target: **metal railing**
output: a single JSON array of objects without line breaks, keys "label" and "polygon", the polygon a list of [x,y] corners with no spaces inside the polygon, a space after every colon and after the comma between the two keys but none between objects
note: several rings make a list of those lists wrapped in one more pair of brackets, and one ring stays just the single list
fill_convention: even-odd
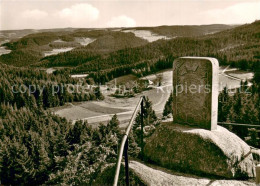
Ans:
[{"label": "metal railing", "polygon": [[123,153],[124,153],[125,161],[125,171],[126,181],[126,185],[129,186],[129,173],[128,154],[128,145],[129,145],[128,141],[128,137],[134,123],[134,121],[137,115],[140,108],[141,106],[141,157],[143,157],[143,128],[144,124],[143,120],[144,112],[144,104],[145,98],[146,97],[142,96],[139,101],[137,105],[131,118],[127,128],[122,139],[122,140],[119,152],[118,159],[116,166],[116,170],[114,180],[113,186],[117,186],[118,182],[121,164],[122,158]]},{"label": "metal railing", "polygon": [[252,128],[257,127],[255,128],[260,127],[259,123],[258,125],[256,124],[248,124],[234,123],[220,122],[218,122],[218,125],[224,125],[239,126],[252,127]]},{"label": "metal railing", "polygon": [[[252,124],[236,123],[220,122],[218,122],[218,125],[222,126],[226,128],[232,132],[236,134],[237,133],[232,130],[233,129],[227,128],[227,127],[231,126],[233,128],[234,127],[238,128],[237,129],[241,127],[242,128],[247,128],[247,130],[252,129],[256,129],[256,135],[257,133],[260,137],[260,124]],[[238,136],[247,142],[246,138],[251,138],[247,132],[247,136],[242,137],[237,134]],[[256,136],[256,139],[254,139],[259,141],[260,138]],[[260,144],[259,142],[255,144],[255,145],[259,146]],[[251,149],[256,147],[254,147],[250,146]]]},{"label": "metal railing", "polygon": [[250,124],[236,123],[221,122],[216,123],[221,126],[227,127],[228,126],[240,127],[253,128],[259,128],[259,130],[257,130],[257,132],[260,136],[260,124]]}]

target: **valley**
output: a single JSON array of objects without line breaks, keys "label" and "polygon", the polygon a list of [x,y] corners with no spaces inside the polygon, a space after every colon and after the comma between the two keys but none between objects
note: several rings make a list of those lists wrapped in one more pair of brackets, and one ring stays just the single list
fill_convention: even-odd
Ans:
[{"label": "valley", "polygon": [[[114,114],[118,114],[117,115],[122,127],[126,126],[129,121],[137,103],[139,102],[140,96],[147,96],[153,104],[153,108],[158,115],[162,115],[163,110],[166,102],[172,90],[172,69],[167,69],[160,72],[145,76],[139,79],[150,80],[148,81],[153,83],[149,86],[153,88],[138,94],[134,97],[128,98],[115,98],[111,96],[115,91],[113,89],[109,91],[107,90],[107,86],[101,86],[101,91],[105,98],[104,100],[87,102],[77,103],[70,103],[65,106],[55,108],[51,109],[54,113],[58,115],[74,122],[78,120],[82,120],[86,121],[96,127],[100,122],[107,123],[111,119]],[[250,81],[253,77],[253,72],[247,72],[225,66],[221,66],[219,69],[219,91],[221,91],[226,87],[229,89],[239,88],[241,82],[246,80]],[[130,76],[126,76],[122,82],[121,78],[112,81],[114,87],[116,83],[121,84],[125,84],[138,79],[131,78]],[[156,85],[156,80],[159,75],[161,78],[161,86]],[[76,76],[79,78],[81,76]]]},{"label": "valley", "polygon": [[[140,97],[144,95],[149,97],[153,104],[153,108],[158,115],[162,115],[163,109],[172,89],[172,64],[175,59],[182,56],[207,56],[216,57],[221,65],[219,69],[219,91],[222,91],[226,86],[230,91],[240,87],[241,81],[248,80],[248,86],[252,85],[251,81],[259,66],[259,44],[257,28],[260,26],[260,22],[257,21],[251,24],[241,26],[237,25],[166,26],[152,27],[143,27],[112,29],[86,29],[82,28],[64,29],[30,30],[10,32],[6,31],[0,35],[1,42],[0,55],[0,62],[10,65],[21,67],[31,67],[37,69],[45,70],[50,75],[64,75],[68,78],[72,78],[72,82],[86,82],[92,84],[101,84],[101,90],[104,100],[98,100],[79,101],[83,95],[78,98],[76,97],[77,102],[70,101],[59,107],[49,108],[52,112],[73,122],[80,120],[84,120],[93,125],[97,125],[101,122],[105,123],[110,120],[115,113],[123,126],[128,122],[135,107]],[[113,96],[117,89],[116,85],[123,86],[131,86],[138,81],[142,81],[148,83],[148,89],[139,92],[132,96],[127,97],[125,96],[119,97]],[[160,78],[160,86],[158,86],[158,78]]]},{"label": "valley", "polygon": [[[173,102],[171,95],[173,81],[172,70],[174,60],[180,57],[191,56],[212,57],[218,59],[220,67],[218,76],[219,80],[218,110],[213,111],[218,115],[218,122],[258,125],[260,120],[259,96],[260,68],[260,45],[259,40],[260,21],[256,21],[250,24],[238,25],[215,25],[139,27],[117,28],[63,28],[59,29],[0,31],[0,147],[0,182],[6,185],[69,185],[92,184],[102,172],[101,170],[116,162],[118,155],[119,145],[123,135],[122,131],[127,125],[141,96],[145,96],[144,105],[144,131],[145,143],[164,122],[172,120]],[[247,144],[255,148],[259,148],[259,139],[256,128],[247,128],[234,126],[226,128],[238,136],[243,144]],[[132,130],[134,134],[129,136],[129,154],[131,158],[139,158],[141,143],[139,135],[140,131],[141,117],[139,113],[134,119]],[[238,150],[240,154],[232,159],[238,161],[250,147],[246,150]],[[171,133],[166,129],[161,139]],[[183,145],[179,149],[187,148],[186,152],[190,152],[190,148]],[[222,139],[224,145],[231,138]],[[192,106],[187,108],[183,112],[193,110]],[[203,146],[207,147],[209,143],[207,139]],[[242,92],[248,88],[250,94]],[[195,107],[202,104],[197,101]],[[204,160],[209,160],[207,154]],[[218,152],[215,157],[220,157]]]}]

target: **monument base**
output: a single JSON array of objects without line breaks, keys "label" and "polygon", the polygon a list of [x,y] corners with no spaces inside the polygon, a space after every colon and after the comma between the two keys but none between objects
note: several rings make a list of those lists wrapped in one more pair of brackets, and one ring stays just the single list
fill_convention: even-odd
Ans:
[{"label": "monument base", "polygon": [[255,167],[252,154],[248,145],[241,139],[237,136],[221,126],[217,126],[217,130],[212,131],[175,124],[170,122],[168,123],[163,123],[158,127],[154,133],[146,142],[144,149],[144,154],[147,159],[163,167],[179,171],[200,175],[211,175],[228,178],[244,178],[255,177]]}]

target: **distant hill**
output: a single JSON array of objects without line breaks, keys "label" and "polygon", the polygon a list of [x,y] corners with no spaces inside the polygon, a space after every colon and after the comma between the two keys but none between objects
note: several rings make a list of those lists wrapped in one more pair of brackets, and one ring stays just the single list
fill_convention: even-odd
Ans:
[{"label": "distant hill", "polygon": [[[166,26],[166,25],[154,27],[138,27],[122,28],[122,30],[134,30],[132,29],[141,30],[147,30],[151,31],[156,34],[167,36],[196,36],[208,34],[217,32],[236,27],[237,25],[211,24],[213,25],[193,25],[189,26],[185,25],[181,26],[175,25],[177,26]],[[95,31],[93,32],[108,30],[115,30],[115,28],[54,28],[50,29],[34,29],[12,30],[0,30],[0,41],[6,40],[10,40],[9,41],[18,39],[30,34],[36,33],[51,32],[67,32],[84,33],[90,31]]]},{"label": "distant hill", "polygon": [[[57,48],[71,47],[75,49],[67,54],[59,54],[55,57],[52,56],[50,61],[55,66],[77,66],[77,65],[88,61],[83,56],[83,60],[76,56],[77,61],[66,60],[68,58],[73,59],[78,53],[89,56],[88,52],[91,52],[91,56],[95,56],[96,54],[112,52],[126,48],[131,48],[141,46],[147,44],[147,40],[136,36],[132,33],[127,33],[123,30],[144,30],[149,31],[153,34],[161,35],[169,37],[199,36],[232,28],[234,26],[224,25],[204,25],[200,26],[171,26],[149,27],[125,28],[121,29],[107,28],[103,29],[79,28],[47,29],[35,30],[31,29],[23,30],[10,30],[0,31],[0,39],[5,47],[12,50],[11,53],[0,56],[0,60],[2,63],[11,64],[17,66],[25,66],[39,62],[46,61],[45,56],[45,52],[51,51]],[[83,46],[79,43],[77,38],[87,38],[94,39],[96,40],[87,46]],[[64,62],[53,62],[60,58],[64,58]],[[67,55],[65,57],[61,55]]]},{"label": "distant hill", "polygon": [[[59,66],[70,64],[69,66],[74,66],[80,63],[85,60],[84,55],[91,53],[92,56],[97,55],[101,53],[105,53],[114,51],[126,48],[137,47],[149,43],[145,40],[135,36],[133,33],[128,33],[111,31],[105,30],[97,31],[93,30],[89,31],[83,31],[79,30],[74,32],[45,32],[30,34],[18,40],[13,41],[6,43],[2,45],[13,51],[11,53],[0,56],[0,60],[2,63],[11,64],[17,66],[26,66],[40,61],[41,60],[45,60],[44,52],[51,51],[56,48],[71,47],[75,49],[69,53],[71,60],[75,55],[79,56],[74,59],[79,59],[76,63],[67,62],[67,57],[64,58],[65,62],[59,62]],[[86,46],[80,44],[77,38],[89,38],[93,40],[93,42]],[[61,57],[64,53],[58,54],[55,58]],[[49,58],[53,59],[53,55]],[[81,57],[84,58],[79,60]],[[67,56],[69,55],[65,54]]]},{"label": "distant hill", "polygon": [[[95,59],[76,67],[72,71],[75,73],[88,73],[93,72],[94,79],[102,78],[105,81],[129,73],[138,72],[138,75],[142,75],[154,72],[163,69],[172,67],[172,63],[174,59],[183,56],[206,56],[218,58],[220,65],[229,65],[245,70],[250,70],[256,72],[260,70],[260,21],[256,21],[255,23],[244,25],[213,34],[200,36],[201,37],[181,37],[169,40],[161,40],[139,47],[121,50],[111,53],[104,57]],[[99,64],[99,69],[102,70],[99,74],[95,73],[98,69],[96,64]]]},{"label": "distant hill", "polygon": [[26,29],[22,30],[0,30],[0,42],[3,41],[8,41],[20,38],[32,33],[36,32],[36,30],[30,29]]},{"label": "distant hill", "polygon": [[[260,20],[253,23],[239,26],[219,25],[187,26],[175,26],[145,27],[116,29],[76,29],[67,31],[36,33],[28,35],[18,40],[3,45],[13,50],[11,53],[0,56],[0,61],[7,64],[12,64],[18,66],[25,66],[30,65],[44,67],[71,67],[71,72],[76,73],[90,73],[95,80],[97,77],[97,71],[100,69],[99,78],[103,77],[103,81],[107,81],[112,78],[131,73],[137,73],[141,75],[157,71],[157,70],[171,67],[174,59],[181,56],[205,56],[216,57],[219,61],[221,65],[229,65],[240,68],[244,70],[250,69],[254,71],[259,70],[260,50]],[[160,40],[150,43],[143,39],[129,32],[123,31],[132,29],[147,30],[157,34],[164,34],[170,37],[178,35],[178,37],[168,40]],[[45,57],[43,51],[49,51],[58,46],[75,47],[71,51]],[[89,38],[93,39],[91,43],[85,46],[80,45],[75,38]]]},{"label": "distant hill", "polygon": [[193,25],[189,26],[185,25],[181,26],[168,26],[148,27],[140,27],[132,28],[130,29],[143,30],[148,30],[156,34],[171,37],[191,37],[204,35],[211,34],[236,27],[240,25],[230,25],[218,24],[214,24],[212,25]]}]

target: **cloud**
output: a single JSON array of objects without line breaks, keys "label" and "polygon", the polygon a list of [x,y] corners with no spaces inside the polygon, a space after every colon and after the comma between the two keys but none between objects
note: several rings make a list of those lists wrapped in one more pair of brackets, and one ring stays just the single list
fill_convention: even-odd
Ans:
[{"label": "cloud", "polygon": [[[0,28],[14,29],[21,28],[36,28],[40,29],[44,28],[73,27],[79,28],[88,27],[95,27],[98,21],[100,12],[97,8],[90,4],[86,3],[76,3],[69,6],[55,7],[50,7],[50,4],[45,4],[47,5],[42,7],[38,6],[30,9],[28,8],[22,10],[22,11],[16,9],[12,9],[7,12],[8,8],[4,8],[5,12],[0,11],[4,15],[2,16],[8,17],[8,22],[6,18],[5,21],[0,23]],[[10,6],[9,4],[4,6]]]},{"label": "cloud", "polygon": [[28,19],[28,18],[30,19],[34,19],[39,20],[37,19],[42,19],[48,16],[48,13],[47,12],[36,9],[32,9],[34,10],[27,10],[22,13],[22,17]]},{"label": "cloud", "polygon": [[260,6],[260,2],[249,2],[245,3],[239,3],[232,6],[227,7],[223,9],[215,9],[206,11],[201,14],[206,17],[204,18],[212,21],[210,22],[212,23],[224,23],[228,24],[237,23],[250,23],[256,20],[256,19],[260,19],[260,12],[259,10]]},{"label": "cloud", "polygon": [[112,27],[132,27],[136,26],[136,21],[133,19],[124,15],[119,15],[121,16],[113,17],[107,24],[107,26]]},{"label": "cloud", "polygon": [[92,22],[98,19],[99,17],[99,10],[95,7],[90,4],[84,3],[79,3],[81,4],[76,4],[74,5],[69,8],[65,8],[58,12],[58,16],[61,18],[71,22],[71,23],[75,23],[72,25],[78,26],[79,23],[83,24],[88,22]]}]

